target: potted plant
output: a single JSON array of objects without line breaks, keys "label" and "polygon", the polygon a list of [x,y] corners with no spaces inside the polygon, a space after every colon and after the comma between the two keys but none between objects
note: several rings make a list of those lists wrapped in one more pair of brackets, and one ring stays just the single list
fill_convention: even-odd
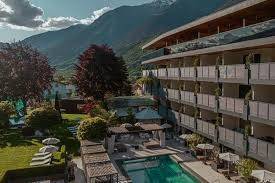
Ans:
[{"label": "potted plant", "polygon": [[245,63],[245,67],[246,69],[250,69],[250,64],[254,62],[254,55],[255,54],[251,53],[246,57]]},{"label": "potted plant", "polygon": [[253,177],[251,177],[252,170],[255,170],[257,166],[257,162],[251,159],[242,159],[238,162],[237,166],[236,166],[238,171],[242,177],[242,182],[251,183],[255,182],[253,181]]}]

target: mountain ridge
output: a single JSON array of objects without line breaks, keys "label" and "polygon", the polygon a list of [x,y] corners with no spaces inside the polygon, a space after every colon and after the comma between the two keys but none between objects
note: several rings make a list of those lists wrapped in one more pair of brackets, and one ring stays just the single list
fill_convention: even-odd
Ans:
[{"label": "mountain ridge", "polygon": [[[131,47],[140,53],[135,53],[135,57],[126,59],[130,71],[133,70],[133,65],[137,66],[139,63],[137,55],[140,55],[141,49],[136,46],[162,33],[192,21],[215,11],[231,0],[204,0],[203,2],[200,0],[158,0],[151,3],[149,3],[137,6],[122,6],[106,13],[93,22],[91,25],[77,25],[57,31],[53,31],[40,34],[25,39],[24,42],[30,44],[49,57],[50,64],[56,67],[61,72],[67,72],[73,68],[79,54],[85,50],[90,44],[109,44],[120,56],[131,55],[123,50],[124,49],[132,52]],[[139,72],[134,71],[135,75],[141,74]],[[156,3],[165,4],[160,6],[156,5]]]}]

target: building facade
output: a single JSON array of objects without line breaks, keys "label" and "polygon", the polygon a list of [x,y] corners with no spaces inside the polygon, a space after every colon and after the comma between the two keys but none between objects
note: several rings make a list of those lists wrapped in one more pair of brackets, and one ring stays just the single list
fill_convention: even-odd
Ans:
[{"label": "building facade", "polygon": [[163,116],[183,132],[187,130],[200,134],[218,144],[224,149],[229,149],[240,155],[246,155],[258,161],[267,169],[275,171],[275,41],[275,0],[247,0],[230,7],[219,11],[161,35],[144,46],[143,50],[149,50],[147,54],[142,57],[142,63],[144,67],[143,76],[155,77],[159,80],[154,86],[146,87],[151,89],[147,91],[159,98],[159,112]]}]

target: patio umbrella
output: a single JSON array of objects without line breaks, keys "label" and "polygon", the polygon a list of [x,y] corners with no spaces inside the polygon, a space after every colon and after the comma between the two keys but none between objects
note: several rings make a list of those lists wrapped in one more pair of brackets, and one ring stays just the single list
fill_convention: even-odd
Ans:
[{"label": "patio umbrella", "polygon": [[163,127],[161,128],[167,129],[172,127],[173,126],[167,123],[164,124],[160,126]]},{"label": "patio umbrella", "polygon": [[125,123],[120,126],[120,127],[129,128],[133,126],[129,123]]},{"label": "patio umbrella", "polygon": [[50,153],[57,152],[59,148],[55,146],[49,145],[47,146],[45,146],[39,149],[40,154],[41,153],[50,152]]},{"label": "patio umbrella", "polygon": [[208,144],[198,144],[196,147],[200,149],[204,150],[205,158],[206,160],[206,151],[209,150],[213,150],[214,149],[214,145]]},{"label": "patio umbrella", "polygon": [[50,145],[54,145],[60,143],[60,140],[56,138],[46,138],[48,139],[44,139],[42,142],[43,144]]},{"label": "patio umbrella", "polygon": [[262,182],[266,182],[275,183],[275,173],[269,172],[271,171],[263,170],[253,170],[251,176],[252,176],[258,179],[258,180]]},{"label": "patio umbrella", "polygon": [[229,173],[229,168],[231,167],[229,167],[231,162],[233,163],[237,163],[235,162],[239,161],[240,158],[239,155],[234,154],[229,152],[225,153],[223,153],[219,154],[219,158],[228,162],[228,175]]}]

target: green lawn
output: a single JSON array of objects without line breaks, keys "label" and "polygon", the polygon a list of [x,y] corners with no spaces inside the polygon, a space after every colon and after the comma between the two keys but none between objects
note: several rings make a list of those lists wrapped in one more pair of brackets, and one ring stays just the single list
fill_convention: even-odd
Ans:
[{"label": "green lawn", "polygon": [[76,121],[80,120],[80,121],[90,116],[86,115],[87,114],[67,114],[63,113],[62,116],[63,119],[66,119],[70,121]]},{"label": "green lawn", "polygon": [[[24,138],[21,134],[21,130],[2,130],[0,133],[0,180],[6,170],[25,168],[29,167],[33,154],[37,153],[40,148],[44,146],[41,144],[41,140],[33,139],[28,139]],[[75,156],[79,154],[78,150],[80,145],[78,140],[72,136],[72,135],[67,129],[67,127],[77,125],[79,119],[81,120],[87,118],[89,115],[77,114],[62,114],[63,119],[67,119],[68,121],[61,124],[57,125],[50,129],[50,130],[54,137],[59,138],[63,146],[64,144],[68,153]]]},{"label": "green lawn", "polygon": [[22,137],[21,134],[20,130],[8,130],[6,131],[2,131],[0,136],[0,140],[1,144],[0,145],[0,180],[3,175],[3,174],[6,170],[24,168],[29,167],[29,164],[32,158],[33,154],[37,153],[39,149],[43,146],[40,142],[40,141],[33,139],[27,140]]}]

